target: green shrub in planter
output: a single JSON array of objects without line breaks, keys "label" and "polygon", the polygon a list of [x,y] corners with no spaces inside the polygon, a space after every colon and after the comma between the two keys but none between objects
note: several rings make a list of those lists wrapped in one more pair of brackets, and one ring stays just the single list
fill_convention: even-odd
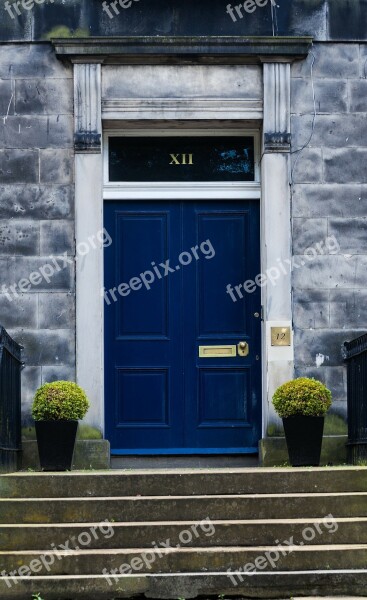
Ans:
[{"label": "green shrub in planter", "polygon": [[35,421],[39,455],[42,469],[48,471],[57,471],[71,469],[73,455],[78,425],[78,420],[84,417],[89,407],[89,402],[85,393],[76,383],[64,381],[43,384],[36,392],[32,409],[32,414]]},{"label": "green shrub in planter", "polygon": [[273,397],[273,403],[276,411],[283,420],[283,423],[289,456],[292,466],[317,466],[320,462],[321,449],[325,415],[332,403],[330,390],[323,384],[315,379],[299,378],[281,385],[276,391]]},{"label": "green shrub in planter", "polygon": [[305,378],[299,378],[281,385],[276,391],[273,397],[273,402],[275,409],[281,418],[300,415],[317,417],[325,415],[332,403],[330,390],[323,384],[315,379]]},{"label": "green shrub in planter", "polygon": [[47,383],[41,386],[37,391],[33,402],[32,415],[35,421],[46,420],[78,420],[83,419],[87,412],[89,407],[89,402],[83,389],[79,387],[76,383],[65,381],[58,381],[51,383]]}]

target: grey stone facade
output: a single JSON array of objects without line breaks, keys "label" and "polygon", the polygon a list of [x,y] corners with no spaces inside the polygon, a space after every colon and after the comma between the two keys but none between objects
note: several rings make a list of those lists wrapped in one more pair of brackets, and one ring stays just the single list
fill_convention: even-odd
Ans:
[{"label": "grey stone facade", "polygon": [[[293,253],[297,264],[301,263],[304,250],[333,235],[341,248],[338,253],[324,253],[293,272],[293,307],[296,375],[316,376],[333,390],[335,403],[333,411],[346,418],[346,377],[341,355],[341,344],[365,330],[367,289],[367,124],[366,79],[367,45],[317,43],[307,60],[292,65],[292,203]],[[9,286],[36,271],[49,260],[50,255],[75,255],[74,241],[73,106],[72,68],[57,60],[49,44],[16,44],[2,46],[0,57],[0,176],[0,271],[1,283]],[[75,378],[75,274],[73,266],[68,265],[48,282],[44,281],[10,301],[3,287],[0,296],[0,321],[14,338],[25,346],[23,382],[24,425],[30,424],[30,404],[35,390],[44,381]],[[316,116],[314,120],[311,65],[316,103]]]},{"label": "grey stone facade", "polygon": [[[59,256],[65,253],[74,257],[73,115],[72,67],[65,66],[57,60],[49,45],[2,45],[0,56],[0,174],[1,178],[0,193],[0,282],[8,287],[25,279],[49,261],[49,255]],[[34,392],[42,382],[58,379],[73,379],[75,374],[75,281],[73,265],[69,264],[48,281],[43,280],[22,292],[16,288],[17,296],[10,294],[10,300],[3,286],[0,296],[0,321],[17,341],[24,345],[23,398],[23,424],[30,424],[30,405]]]},{"label": "grey stone facade", "polygon": [[[323,381],[333,390],[335,413],[346,417],[346,374],[341,355],[341,345],[366,330],[367,266],[367,172],[366,168],[367,146],[367,129],[366,74],[367,46],[358,44],[320,44],[315,44],[307,60],[293,65],[292,72],[292,183],[293,251],[297,264],[301,263],[304,250],[334,235],[341,249],[337,253],[320,254],[293,273],[293,310],[295,333],[295,362],[297,374],[315,377]],[[316,117],[313,124],[314,116],[311,68],[312,66],[316,109]],[[304,150],[296,152],[305,145]]]}]

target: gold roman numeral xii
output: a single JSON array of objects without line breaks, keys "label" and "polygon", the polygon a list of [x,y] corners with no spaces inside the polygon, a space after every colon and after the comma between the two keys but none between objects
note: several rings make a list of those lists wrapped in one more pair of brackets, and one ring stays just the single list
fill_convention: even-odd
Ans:
[{"label": "gold roman numeral xii", "polygon": [[194,164],[193,159],[193,154],[170,154],[171,162],[168,164],[173,165],[180,165],[178,166],[185,165],[192,165]]}]

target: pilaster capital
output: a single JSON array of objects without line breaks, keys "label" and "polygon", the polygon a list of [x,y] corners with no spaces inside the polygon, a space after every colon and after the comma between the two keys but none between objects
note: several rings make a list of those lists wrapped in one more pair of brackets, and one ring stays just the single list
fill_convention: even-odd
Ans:
[{"label": "pilaster capital", "polygon": [[74,141],[75,152],[80,153],[101,153],[101,147],[102,122],[101,111],[101,63],[91,62],[93,63],[74,63],[74,104],[75,118]]}]

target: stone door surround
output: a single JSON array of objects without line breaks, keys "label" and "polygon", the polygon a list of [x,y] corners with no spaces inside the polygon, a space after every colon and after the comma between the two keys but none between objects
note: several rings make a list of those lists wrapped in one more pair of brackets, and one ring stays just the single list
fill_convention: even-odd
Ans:
[{"label": "stone door surround", "polygon": [[[262,270],[263,274],[279,259],[285,265],[291,258],[290,195],[289,180],[290,142],[290,68],[293,61],[306,58],[313,39],[302,37],[182,37],[168,38],[162,37],[140,37],[57,39],[52,40],[57,57],[74,63],[76,243],[81,242],[103,227],[103,169],[102,142],[103,120],[118,122],[126,118],[163,120],[178,119],[200,120],[210,117],[211,122],[224,118],[255,125],[258,130],[262,125],[261,175],[261,204]],[[151,99],[136,99],[128,101],[118,98],[102,98],[102,71],[106,65],[122,66],[133,65],[171,66],[176,65],[208,65],[214,69],[219,66],[256,65],[261,69],[263,82],[262,102],[234,100],[230,98],[169,99],[164,102]],[[101,248],[99,253],[90,254],[77,263],[76,281],[77,355],[77,381],[88,391],[92,406],[87,419],[90,424],[103,430],[104,399],[103,390],[103,299],[100,292],[103,287],[103,254]],[[272,326],[292,327],[291,290],[291,273],[284,275],[280,284],[263,288],[264,326],[263,349],[263,435],[270,417],[272,393],[279,383],[293,376],[293,341],[290,347],[271,347],[270,332]]]}]

